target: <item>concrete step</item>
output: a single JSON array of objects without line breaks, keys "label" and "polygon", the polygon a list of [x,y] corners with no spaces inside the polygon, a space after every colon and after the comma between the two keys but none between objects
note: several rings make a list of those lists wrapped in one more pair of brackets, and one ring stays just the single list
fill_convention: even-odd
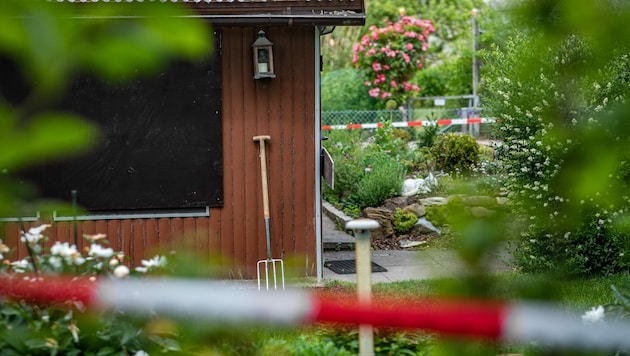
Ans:
[{"label": "concrete step", "polygon": [[340,230],[338,227],[343,228],[348,221],[353,220],[327,202],[323,202],[322,207],[322,233],[323,247],[324,251],[341,251],[354,250],[355,239],[352,235],[345,231]]}]

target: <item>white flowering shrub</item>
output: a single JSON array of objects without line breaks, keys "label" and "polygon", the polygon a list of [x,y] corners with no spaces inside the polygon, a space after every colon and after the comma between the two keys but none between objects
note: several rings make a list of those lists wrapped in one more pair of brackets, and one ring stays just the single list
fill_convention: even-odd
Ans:
[{"label": "white flowering shrub", "polygon": [[[627,214],[628,198],[618,199],[620,190],[626,188],[627,169],[624,160],[614,158],[628,154],[608,144],[627,138],[618,138],[610,119],[614,112],[614,103],[622,101],[624,91],[629,86],[620,73],[629,68],[627,59],[603,69],[597,74],[575,75],[592,57],[587,43],[575,36],[569,36],[559,48],[541,48],[538,44],[543,40],[535,34],[514,36],[502,49],[496,47],[486,55],[485,79],[486,105],[499,120],[497,134],[504,140],[499,152],[506,176],[505,189],[509,191],[513,210],[519,215],[521,223],[513,247],[513,255],[524,271],[541,271],[550,270],[581,274],[607,274],[616,272],[630,265],[624,252],[628,242],[627,234],[616,225],[616,219]],[[616,84],[599,85],[600,80],[614,80]],[[612,100],[606,95],[614,92],[615,96]]]},{"label": "white flowering shrub", "polygon": [[[142,355],[151,350],[164,351],[175,351],[180,349],[179,344],[175,337],[153,335],[144,331],[146,325],[152,322],[152,318],[131,318],[118,311],[110,311],[102,314],[86,313],[85,307],[78,301],[68,301],[58,304],[36,304],[30,301],[12,299],[3,301],[0,305],[0,355]],[[125,255],[121,252],[117,252],[107,245],[106,235],[100,234],[83,236],[90,245],[83,252],[74,244],[56,241],[50,248],[46,248],[47,237],[42,233],[51,225],[42,225],[22,232],[20,241],[27,247],[28,258],[17,260],[10,260],[12,249],[0,240],[0,275],[12,279],[18,279],[35,283],[52,275],[70,275],[96,282],[97,278],[127,278],[133,275],[143,275],[148,272],[161,270],[167,267],[165,257],[157,256],[150,260],[142,260],[142,266],[132,270],[125,264]]]}]

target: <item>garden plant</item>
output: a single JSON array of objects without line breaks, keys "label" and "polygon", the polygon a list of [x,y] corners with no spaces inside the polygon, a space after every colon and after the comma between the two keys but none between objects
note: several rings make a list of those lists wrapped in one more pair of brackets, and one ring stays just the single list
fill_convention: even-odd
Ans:
[{"label": "garden plant", "polygon": [[[95,314],[79,301],[69,300],[60,303],[38,304],[25,299],[9,299],[0,304],[0,354],[5,355],[145,355],[151,352],[181,351],[177,336],[149,332],[150,324],[157,320],[157,316],[132,317],[114,309]],[[141,265],[132,270],[125,264],[127,260],[123,253],[108,247],[106,236],[102,234],[88,235],[83,237],[89,246],[83,252],[73,243],[56,241],[52,246],[45,234],[45,230],[51,226],[45,224],[22,231],[21,240],[29,254],[23,259],[11,260],[11,254],[18,246],[7,246],[0,241],[0,275],[5,280],[21,280],[36,284],[53,276],[68,275],[93,281],[99,278],[126,278],[162,270],[167,267],[165,256],[158,256],[149,260],[143,260]]]}]

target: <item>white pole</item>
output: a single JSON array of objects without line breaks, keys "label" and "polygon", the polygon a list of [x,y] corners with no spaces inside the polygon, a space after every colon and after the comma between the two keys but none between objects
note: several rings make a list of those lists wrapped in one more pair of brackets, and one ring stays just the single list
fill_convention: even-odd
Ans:
[{"label": "white pole", "polygon": [[[380,226],[377,221],[370,219],[357,219],[349,222],[345,225],[347,230],[353,230],[356,241],[355,247],[356,257],[357,285],[358,302],[363,305],[370,305],[372,296],[371,289],[371,263],[370,244],[371,230],[378,228]],[[359,356],[374,356],[373,327],[370,325],[359,325]]]}]

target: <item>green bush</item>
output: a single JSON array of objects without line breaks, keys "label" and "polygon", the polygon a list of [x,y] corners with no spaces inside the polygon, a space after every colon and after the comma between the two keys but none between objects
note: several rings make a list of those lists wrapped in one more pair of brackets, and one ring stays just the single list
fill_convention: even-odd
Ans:
[{"label": "green bush", "polygon": [[365,89],[364,81],[360,76],[358,71],[354,69],[342,69],[324,73],[322,77],[321,88],[321,100],[322,110],[327,111],[360,110],[370,110],[375,107],[376,101],[374,98],[370,97]]},{"label": "green bush", "polygon": [[[66,301],[45,304],[35,302],[26,298],[10,298],[0,303],[0,355],[96,355],[131,354],[138,352],[165,353],[169,351],[182,351],[177,336],[164,334],[158,335],[148,330],[150,324],[156,320],[156,315],[146,316],[131,316],[119,311],[108,311],[101,313],[86,313],[85,307],[79,302]],[[20,260],[11,261],[10,254],[16,250],[6,245],[0,239],[0,275],[4,278],[18,278],[36,283],[52,276],[71,275],[81,278],[125,278],[129,275],[141,276],[148,272],[165,271],[167,262],[164,256],[142,261],[143,266],[132,269],[122,264],[126,260],[123,253],[106,246],[107,240],[102,239],[103,234],[85,235],[86,243],[91,247],[86,248],[85,255],[76,245],[57,241],[52,247],[45,247],[48,239],[41,233],[51,225],[40,225],[22,233],[22,240],[29,256]]]},{"label": "green bush", "polygon": [[[610,223],[610,217],[587,211],[583,213],[584,219],[580,224],[570,227],[562,217],[556,217],[555,224],[548,225],[536,224],[529,224],[527,230],[521,233],[523,238],[518,240],[513,250],[513,255],[516,261],[523,271],[529,272],[550,271],[559,272],[569,275],[611,275],[630,267],[630,262],[625,253],[630,243],[629,237]],[[554,225],[566,226],[561,230]]]},{"label": "green bush", "polygon": [[362,158],[364,155],[361,143],[363,138],[361,132],[356,130],[336,130],[327,134],[329,139],[323,143],[333,159],[335,163],[335,185],[334,189],[329,188],[325,183],[323,186],[323,196],[326,201],[336,205],[341,205],[356,189],[356,185],[363,173],[364,168]]},{"label": "green bush", "polygon": [[[624,252],[627,247],[627,232],[623,233],[616,224],[619,217],[626,215],[630,202],[624,193],[628,187],[627,172],[623,164],[627,160],[628,134],[627,125],[618,123],[625,113],[616,118],[612,114],[623,100],[628,87],[627,76],[628,59],[623,55],[607,65],[597,65],[592,50],[592,42],[573,35],[559,37],[553,46],[546,45],[543,35],[534,31],[526,33],[520,32],[506,42],[503,48],[495,47],[485,55],[485,104],[490,113],[501,119],[495,126],[504,143],[496,151],[507,174],[503,188],[509,192],[511,209],[523,223],[515,233],[511,251],[518,265],[524,270],[534,272],[552,271],[573,274],[610,274],[628,267],[628,262]],[[585,75],[585,68],[597,68],[597,75]]]},{"label": "green bush", "polygon": [[415,225],[418,220],[418,216],[411,212],[407,212],[397,207],[394,216],[393,227],[395,232],[400,235],[409,232]]},{"label": "green bush", "polygon": [[400,163],[388,156],[383,154],[379,154],[369,161],[371,162],[364,171],[362,176],[356,185],[356,192],[352,195],[352,199],[358,207],[362,209],[366,207],[376,207],[382,205],[385,200],[399,195],[404,178],[404,167]]},{"label": "green bush", "polygon": [[472,136],[453,133],[439,135],[430,151],[436,167],[441,170],[448,173],[469,173],[479,162],[479,148],[477,142]]}]

